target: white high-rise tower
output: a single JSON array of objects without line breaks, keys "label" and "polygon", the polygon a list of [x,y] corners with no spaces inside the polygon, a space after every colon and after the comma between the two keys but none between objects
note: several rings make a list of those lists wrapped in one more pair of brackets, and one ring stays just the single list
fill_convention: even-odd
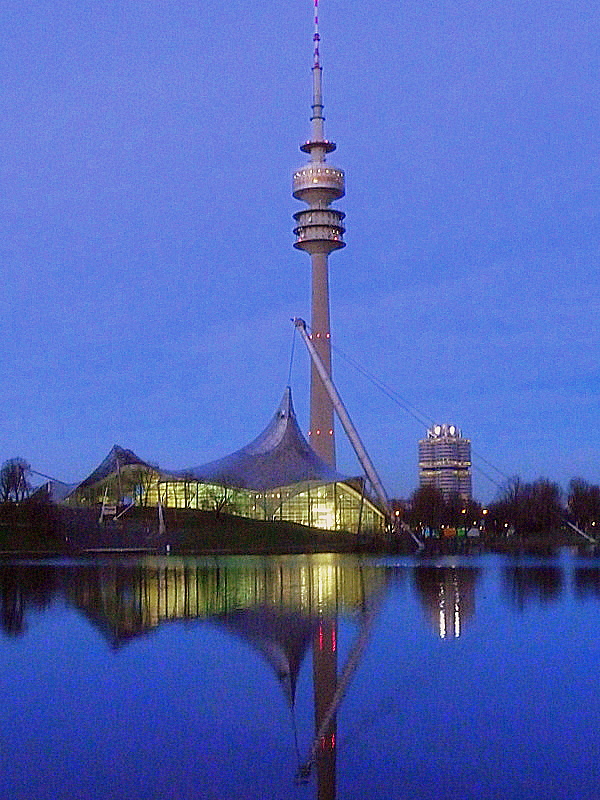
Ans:
[{"label": "white high-rise tower", "polygon": [[471,441],[463,437],[460,429],[453,425],[433,425],[427,432],[427,437],[419,441],[419,481],[421,487],[431,485],[441,490],[444,496],[448,497],[453,494],[459,494],[465,502],[471,500],[472,495],[471,476]]},{"label": "white high-rise tower", "polygon": [[[345,246],[343,221],[346,214],[330,207],[331,203],[345,195],[344,172],[326,162],[326,155],[334,151],[337,145],[325,138],[322,93],[322,69],[320,61],[320,43],[318,9],[319,0],[314,0],[315,14],[313,77],[313,95],[310,139],[299,148],[310,156],[309,162],[294,172],[293,180],[293,196],[307,204],[308,209],[294,213],[296,241],[293,246],[310,254],[312,267],[311,324],[311,338],[320,357],[331,376],[331,346],[328,257],[331,252]],[[332,402],[314,366],[312,366],[311,379],[310,427],[309,435],[312,446],[324,461],[335,467],[334,412]]]}]

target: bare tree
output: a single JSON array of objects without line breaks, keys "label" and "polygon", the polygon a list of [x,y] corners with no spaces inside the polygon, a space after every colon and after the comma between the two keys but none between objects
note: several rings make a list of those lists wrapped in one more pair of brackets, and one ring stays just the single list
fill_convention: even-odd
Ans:
[{"label": "bare tree", "polygon": [[573,478],[569,484],[569,492],[567,501],[569,511],[578,527],[586,530],[591,524],[600,522],[600,487],[589,483],[581,478]]},{"label": "bare tree", "polygon": [[[191,508],[194,494],[197,494],[197,482],[194,481],[193,473],[185,471],[182,475],[183,483],[184,505],[185,509]],[[195,487],[193,491],[191,491],[191,486]]]},{"label": "bare tree", "polygon": [[140,505],[144,507],[148,505],[148,499],[149,493],[157,481],[158,471],[158,467],[153,465],[141,465],[127,470],[126,476],[123,487],[124,491],[131,493],[134,498],[137,497]]},{"label": "bare tree", "polygon": [[19,503],[26,499],[29,495],[31,487],[27,477],[31,470],[30,464],[24,459],[19,457],[15,457],[4,462],[0,471],[0,501]]},{"label": "bare tree", "polygon": [[222,513],[236,513],[235,491],[230,480],[225,474],[219,477],[220,484],[214,484],[209,493],[210,510],[214,510],[218,516]]},{"label": "bare tree", "polygon": [[497,527],[505,528],[511,525],[518,534],[535,533],[547,533],[559,527],[564,513],[562,503],[561,491],[558,485],[546,479],[541,478],[531,483],[522,483],[519,478],[512,478],[501,493],[497,501],[491,504],[489,510],[490,517],[495,523]]},{"label": "bare tree", "polygon": [[436,487],[429,485],[425,485],[415,490],[412,495],[410,501],[410,511],[407,515],[409,522],[415,525],[437,529],[441,527],[445,520],[445,501],[442,492]]}]

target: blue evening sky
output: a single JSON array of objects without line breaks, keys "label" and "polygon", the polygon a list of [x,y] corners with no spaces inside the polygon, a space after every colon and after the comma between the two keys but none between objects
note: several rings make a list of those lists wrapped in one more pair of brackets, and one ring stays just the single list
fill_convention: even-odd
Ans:
[{"label": "blue evening sky", "polygon": [[[309,258],[292,248],[292,214],[303,206],[290,197],[291,172],[307,158],[297,150],[309,131],[312,6],[311,0],[27,0],[3,0],[1,17],[0,118],[1,251],[0,460],[21,454],[37,469],[71,482],[88,475],[115,442],[166,468],[185,468],[219,457],[254,439],[272,415],[287,382],[294,315],[309,317]],[[592,0],[465,0],[410,3],[387,0],[321,0],[326,132],[339,146],[331,161],[347,171],[347,196],[336,205],[347,213],[347,248],[331,257],[333,343],[435,421],[458,424],[480,454],[507,474],[550,477],[564,485],[574,474],[598,482],[599,314],[599,123],[600,9]],[[417,485],[417,441],[425,429],[336,355],[333,375],[390,494],[405,496]],[[298,341],[291,382],[301,425],[307,429],[307,358]],[[359,468],[339,433],[339,467],[355,474]],[[496,488],[475,471],[475,495],[487,501]]]}]

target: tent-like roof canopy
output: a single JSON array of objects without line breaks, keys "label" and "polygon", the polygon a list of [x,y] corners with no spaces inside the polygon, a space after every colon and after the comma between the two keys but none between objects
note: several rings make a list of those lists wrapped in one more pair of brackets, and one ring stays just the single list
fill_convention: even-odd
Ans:
[{"label": "tent-like roof canopy", "polygon": [[138,466],[142,469],[147,469],[159,472],[158,467],[140,459],[133,451],[114,445],[106,457],[94,471],[75,488],[79,489],[94,485],[111,475],[126,467]]},{"label": "tent-like roof canopy", "polygon": [[291,706],[294,705],[297,681],[302,663],[313,636],[318,627],[319,618],[315,616],[305,616],[296,612],[262,606],[251,608],[239,608],[224,614],[209,619],[238,635],[255,648],[273,668]]},{"label": "tent-like roof canopy", "polygon": [[291,391],[288,387],[275,414],[263,432],[249,444],[229,455],[201,466],[179,471],[167,471],[141,459],[133,451],[114,445],[106,457],[96,469],[76,487],[71,487],[70,494],[79,489],[93,486],[123,469],[135,467],[156,472],[162,480],[189,480],[257,491],[267,491],[280,487],[309,482],[316,484],[340,482],[348,479],[327,464],[317,455],[303,435],[297,421],[291,398]]},{"label": "tent-like roof canopy", "polygon": [[347,479],[323,461],[315,452],[302,434],[297,421],[291,398],[291,389],[287,387],[277,411],[266,428],[254,441],[237,451],[216,461],[178,473],[179,477],[186,477],[206,483],[212,483],[259,491],[265,491],[302,482],[330,483],[343,481]]}]

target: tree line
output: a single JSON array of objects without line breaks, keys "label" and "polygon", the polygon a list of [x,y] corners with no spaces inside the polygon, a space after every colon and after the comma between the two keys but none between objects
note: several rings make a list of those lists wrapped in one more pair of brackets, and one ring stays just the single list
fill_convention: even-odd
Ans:
[{"label": "tree line", "polygon": [[480,504],[472,500],[466,501],[457,494],[444,495],[440,490],[432,486],[419,487],[400,511],[404,521],[414,527],[437,529],[444,527],[484,527],[486,531],[493,533],[540,534],[555,531],[568,521],[583,531],[593,534],[597,525],[600,531],[600,487],[578,477],[570,481],[566,492],[556,483],[544,478],[526,483],[518,477],[512,477],[499,492],[495,500],[484,509]]},{"label": "tree line", "polygon": [[436,531],[444,527],[450,527],[454,528],[479,526],[483,512],[481,504],[473,500],[464,500],[458,493],[444,494],[437,487],[425,485],[415,490],[407,504],[393,504],[404,522],[414,528],[428,528]]}]

